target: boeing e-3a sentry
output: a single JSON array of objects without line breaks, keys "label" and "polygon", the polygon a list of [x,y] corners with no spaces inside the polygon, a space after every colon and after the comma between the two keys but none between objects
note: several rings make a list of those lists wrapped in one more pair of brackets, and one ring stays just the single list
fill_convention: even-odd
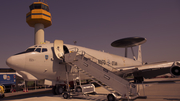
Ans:
[{"label": "boeing e-3a sentry", "polygon": [[[135,57],[132,59],[125,57],[115,55],[101,51],[99,51],[79,46],[73,45],[64,44],[62,40],[56,40],[52,43],[47,42],[44,44],[34,45],[30,47],[23,52],[18,53],[8,58],[6,62],[9,67],[16,70],[19,74],[23,76],[24,79],[28,81],[31,80],[38,80],[45,79],[45,83],[49,85],[53,85],[54,86],[53,90],[55,94],[59,94],[63,92],[62,89],[63,87],[62,82],[67,81],[67,76],[66,72],[68,71],[68,77],[69,81],[73,81],[74,77],[73,73],[77,72],[77,69],[73,67],[73,66],[69,64],[68,66],[66,63],[66,58],[71,57],[71,56],[67,54],[73,53],[77,53],[75,55],[79,54],[81,55],[83,54],[87,61],[87,59],[88,59],[105,68],[103,71],[110,71],[117,75],[118,75],[124,78],[125,77],[130,74],[133,74],[135,83],[136,82],[142,82],[144,77],[145,78],[149,78],[153,77],[167,73],[170,73],[175,76],[179,76],[180,74],[180,66],[179,61],[173,62],[167,62],[151,64],[142,64],[141,46],[140,44],[144,43],[147,39],[140,37],[128,37],[130,38],[119,39],[121,40],[114,41],[111,45],[115,47],[126,47],[127,51],[127,47],[131,47],[139,45],[138,55],[138,56],[137,60]],[[90,78],[82,73],[80,74],[81,80]],[[82,64],[88,67],[89,64],[85,62],[82,62]],[[76,61],[80,58],[77,59],[73,58],[74,61]],[[109,78],[108,75],[104,78]],[[76,64],[76,66],[82,66],[77,64]]]}]

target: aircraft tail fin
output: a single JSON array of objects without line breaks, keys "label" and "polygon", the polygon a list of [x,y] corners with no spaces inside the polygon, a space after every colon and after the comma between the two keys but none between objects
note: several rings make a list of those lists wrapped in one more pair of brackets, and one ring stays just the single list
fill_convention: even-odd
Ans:
[{"label": "aircraft tail fin", "polygon": [[138,57],[137,61],[143,62],[142,61],[142,56],[141,45],[139,45],[138,52]]}]

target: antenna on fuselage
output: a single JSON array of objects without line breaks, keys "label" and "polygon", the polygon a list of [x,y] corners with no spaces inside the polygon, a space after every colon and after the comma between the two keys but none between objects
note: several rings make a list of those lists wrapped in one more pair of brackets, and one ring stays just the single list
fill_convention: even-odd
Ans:
[{"label": "antenna on fuselage", "polygon": [[[133,55],[134,60],[136,60],[136,58],[134,52],[133,47],[136,46],[140,45],[146,42],[147,41],[146,38],[140,37],[127,37],[129,38],[125,38],[117,40],[111,43],[111,46],[114,47],[121,48],[125,48],[125,57],[127,57],[128,51],[129,46],[130,47]],[[137,54],[140,55],[142,54]]]},{"label": "antenna on fuselage", "polygon": [[78,44],[77,43],[77,41],[74,41],[74,45]]}]

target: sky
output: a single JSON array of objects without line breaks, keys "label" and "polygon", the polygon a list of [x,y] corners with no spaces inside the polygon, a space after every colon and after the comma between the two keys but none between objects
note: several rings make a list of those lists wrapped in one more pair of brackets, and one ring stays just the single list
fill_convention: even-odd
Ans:
[{"label": "sky", "polygon": [[[119,39],[129,37],[133,37],[137,36],[146,38],[147,42],[142,45],[142,49],[143,61],[148,63],[164,61],[175,61],[180,60],[180,0],[47,0],[50,10],[52,17],[52,25],[45,29],[45,40],[52,42],[56,39],[63,40],[65,44],[73,44],[74,41],[77,41],[77,45],[98,50],[103,50],[106,52],[118,55],[124,56],[124,48],[115,48],[111,46],[112,42]],[[0,19],[1,17],[0,26],[0,68],[9,68],[6,64],[6,59],[11,56],[15,54],[23,51],[34,44],[34,28],[29,26],[26,22],[26,14],[30,11],[29,7],[33,2],[37,2],[39,0],[3,0],[0,4]],[[133,58],[130,49],[128,57]],[[136,54],[137,52],[137,47],[133,47]]]}]

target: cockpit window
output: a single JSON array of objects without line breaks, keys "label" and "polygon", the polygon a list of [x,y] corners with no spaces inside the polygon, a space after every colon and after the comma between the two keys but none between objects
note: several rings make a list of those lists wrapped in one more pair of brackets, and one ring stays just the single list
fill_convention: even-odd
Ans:
[{"label": "cockpit window", "polygon": [[28,48],[26,51],[15,54],[16,55],[27,53],[32,52],[39,52],[40,53],[42,49],[42,52],[47,52],[48,51],[47,48]]},{"label": "cockpit window", "polygon": [[16,55],[27,53],[32,52],[34,52],[35,48],[30,48],[26,50],[26,51],[15,54]]},{"label": "cockpit window", "polygon": [[38,52],[41,52],[41,48],[38,48],[34,51]]},{"label": "cockpit window", "polygon": [[42,52],[46,52],[47,50],[47,48],[42,48]]},{"label": "cockpit window", "polygon": [[30,48],[25,51],[26,52],[32,52],[36,49],[34,48]]}]

